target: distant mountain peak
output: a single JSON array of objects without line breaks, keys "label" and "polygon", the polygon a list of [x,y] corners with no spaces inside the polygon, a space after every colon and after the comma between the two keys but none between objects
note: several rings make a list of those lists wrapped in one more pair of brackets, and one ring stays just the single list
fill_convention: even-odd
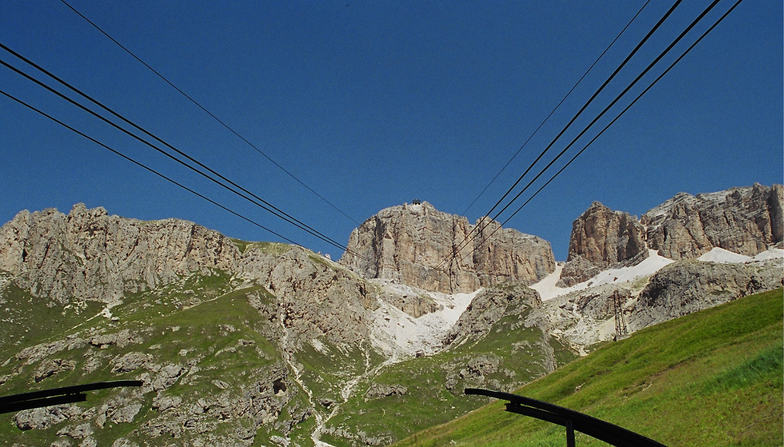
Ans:
[{"label": "distant mountain peak", "polygon": [[[509,281],[518,282],[536,282],[554,270],[555,262],[549,242],[513,229],[500,229],[497,222],[485,222],[480,232],[464,217],[439,211],[429,203],[424,201],[419,204],[404,204],[383,209],[352,231],[346,252],[339,262],[365,277],[388,279],[429,290],[445,292],[471,292],[481,287]],[[452,253],[459,249],[459,255],[452,261]]]}]

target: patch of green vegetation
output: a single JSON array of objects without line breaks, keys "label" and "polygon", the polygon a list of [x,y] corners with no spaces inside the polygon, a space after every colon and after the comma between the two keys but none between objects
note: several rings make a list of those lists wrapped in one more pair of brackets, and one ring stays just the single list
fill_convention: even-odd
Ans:
[{"label": "patch of green vegetation", "polygon": [[[520,389],[516,393],[575,409],[635,431],[668,445],[709,445],[713,446],[750,445],[766,446],[781,445],[784,437],[780,422],[782,413],[782,289],[752,296],[639,331],[627,339],[602,346],[588,356],[575,361]],[[503,411],[503,404],[495,402],[450,422],[415,434],[396,444],[402,446],[539,446],[564,444],[564,435],[562,427]],[[577,445],[606,445],[585,435],[578,435]],[[466,400],[487,400],[465,396]]]},{"label": "patch of green vegetation", "polygon": [[328,268],[333,268],[333,266],[323,257],[314,253],[309,253],[308,256],[310,260],[316,264],[318,264]]},{"label": "patch of green vegetation", "polygon": [[240,253],[244,253],[247,248],[250,242],[235,238],[230,238],[230,241],[237,247],[240,252]]},{"label": "patch of green vegetation", "polygon": [[[345,428],[354,433],[361,431],[372,437],[385,438],[391,441],[405,437],[415,431],[450,420],[480,406],[482,402],[465,398],[462,394],[464,387],[482,385],[507,389],[528,382],[547,373],[551,367],[545,359],[551,358],[558,364],[570,362],[576,356],[569,348],[551,337],[546,337],[537,327],[523,327],[521,322],[526,312],[520,314],[506,315],[494,324],[486,336],[468,340],[456,347],[427,357],[413,358],[384,368],[370,383],[366,381],[358,384],[354,395],[329,422],[328,426]],[[404,394],[395,393],[385,396],[367,390],[380,387],[401,387],[406,390]],[[323,438],[335,446],[348,445],[346,440],[332,436]]]},{"label": "patch of green vegetation", "polygon": [[[150,291],[127,295],[122,304],[111,309],[116,321],[99,316],[87,321],[81,316],[81,324],[65,324],[54,332],[41,321],[41,332],[49,338],[30,339],[22,345],[2,346],[13,352],[45,340],[67,340],[68,335],[85,341],[70,348],[66,348],[26,365],[14,358],[0,367],[0,377],[10,377],[0,388],[1,395],[93,382],[137,378],[148,370],[141,368],[125,372],[112,372],[113,360],[132,352],[150,355],[151,361],[159,365],[180,365],[185,372],[165,391],[165,395],[182,397],[182,408],[190,408],[199,398],[225,392],[238,396],[259,380],[274,380],[263,373],[268,368],[282,363],[276,343],[262,335],[271,333],[269,326],[273,324],[249,304],[249,296],[256,296],[262,303],[275,299],[262,286],[256,286],[233,290],[229,275],[216,271],[206,275],[191,275],[171,285]],[[97,445],[109,445],[118,437],[123,436],[144,444],[141,434],[131,431],[158,416],[158,411],[151,407],[156,392],[144,394],[141,408],[131,423],[114,424],[109,420],[101,430],[94,426]],[[57,438],[56,431],[74,422],[61,422],[46,429],[20,431],[13,421],[14,413],[0,416],[0,438],[4,443],[28,445],[48,445]],[[33,378],[37,370],[48,357],[72,362],[76,366],[36,382]],[[95,334],[114,334],[123,330],[133,335],[133,340],[121,345],[112,344],[98,348],[86,342]],[[100,409],[102,404],[128,390],[103,390],[88,394],[88,401],[77,405],[85,409]],[[14,290],[22,308],[31,308],[23,291]],[[99,364],[94,370],[86,368],[89,359],[97,360]],[[214,433],[225,431],[229,426],[220,421]],[[228,385],[225,391],[214,384],[220,380]]]},{"label": "patch of green vegetation", "polygon": [[64,307],[58,304],[47,306],[48,298],[37,298],[12,283],[8,283],[0,292],[0,341],[0,362],[4,361],[7,357],[27,346],[33,345],[50,339],[59,338],[64,332],[100,311],[104,304],[92,301],[85,302],[80,305]]}]

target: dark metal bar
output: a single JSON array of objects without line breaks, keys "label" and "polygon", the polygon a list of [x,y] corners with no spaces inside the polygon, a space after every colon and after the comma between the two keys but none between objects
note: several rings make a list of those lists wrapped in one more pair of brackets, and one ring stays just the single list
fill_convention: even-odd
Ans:
[{"label": "dark metal bar", "polygon": [[102,389],[121,387],[138,387],[142,386],[143,382],[138,380],[125,380],[123,381],[99,382],[95,383],[44,390],[37,391],[7,396],[0,397],[0,404],[11,402],[15,402],[44,397],[66,394],[74,394]]},{"label": "dark metal bar", "polygon": [[70,395],[48,397],[44,398],[25,400],[0,404],[0,414],[5,413],[11,413],[27,409],[72,403],[86,401],[86,394],[68,394]]},{"label": "dark metal bar", "polygon": [[0,397],[0,413],[14,412],[26,409],[85,401],[87,396],[84,392],[110,388],[125,387],[141,387],[144,382],[136,380],[121,381],[102,382],[37,391],[7,396]]},{"label": "dark metal bar", "polygon": [[566,428],[567,447],[575,447],[575,437],[573,425],[571,421],[567,419]]},{"label": "dark metal bar", "polygon": [[532,417],[556,424],[566,426],[567,421],[563,418],[553,413],[531,407],[525,406],[510,402],[506,404],[506,411]]},{"label": "dark metal bar", "polygon": [[[570,409],[558,406],[547,402],[503,392],[471,388],[465,388],[465,395],[481,395],[508,401],[517,405],[515,409],[527,407],[538,409],[566,420],[571,421],[574,430],[579,431],[595,438],[616,446],[643,447],[664,447],[663,444],[621,427]],[[539,417],[532,414],[528,416]]]}]

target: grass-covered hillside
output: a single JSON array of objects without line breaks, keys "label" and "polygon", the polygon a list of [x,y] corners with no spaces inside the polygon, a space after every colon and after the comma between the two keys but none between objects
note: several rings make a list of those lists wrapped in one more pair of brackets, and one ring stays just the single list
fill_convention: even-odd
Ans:
[{"label": "grass-covered hillside", "polygon": [[[16,413],[0,415],[0,445],[48,445],[54,441],[77,443],[89,438],[98,445],[111,445],[120,437],[143,444],[164,445],[162,438],[175,439],[177,443],[189,443],[193,432],[187,426],[199,426],[210,432],[215,440],[257,436],[262,439],[275,433],[288,409],[305,408],[303,395],[272,390],[274,379],[286,380],[285,367],[276,346],[271,342],[271,326],[249,303],[250,299],[260,302],[274,298],[258,286],[238,287],[221,271],[208,276],[194,275],[160,289],[127,296],[122,304],[111,309],[110,314],[96,315],[91,303],[75,318],[68,308],[58,313],[13,286],[3,294],[4,306],[21,311],[4,325],[3,332],[15,337],[20,332],[35,334],[21,340],[21,346],[4,345],[0,353],[16,350],[0,367],[0,395],[100,381],[141,378],[148,384],[144,389],[106,390],[90,393],[87,402],[32,411],[23,417]],[[258,424],[253,418],[262,417],[255,409],[229,405],[250,397],[272,401],[282,414],[268,415],[267,424]],[[226,413],[213,417],[216,412]]]},{"label": "grass-covered hillside", "polygon": [[[546,334],[539,327],[525,327],[522,323],[532,308],[518,297],[510,302],[500,319],[494,322],[486,334],[466,338],[452,347],[431,356],[412,358],[381,369],[378,374],[358,384],[357,391],[330,420],[323,439],[336,446],[375,444],[386,445],[421,429],[446,422],[479,406],[481,401],[465,399],[462,392],[465,387],[481,386],[507,389],[533,380],[574,359],[577,355],[557,339]],[[340,436],[346,433],[362,434],[349,443]],[[508,296],[517,296],[513,289],[508,291]]]},{"label": "grass-covered hillside", "polygon": [[[218,269],[180,277],[175,281],[143,292],[129,293],[113,306],[77,300],[61,307],[18,287],[11,276],[0,272],[0,305],[5,310],[0,327],[0,395],[112,380],[139,379],[145,384],[140,388],[112,389],[89,393],[87,402],[0,414],[0,445],[36,446],[43,445],[153,446],[184,445],[313,446],[325,441],[334,446],[387,445],[420,429],[443,423],[482,405],[481,401],[463,399],[462,390],[466,385],[513,388],[541,376],[575,358],[571,350],[538,327],[524,327],[523,319],[535,304],[533,292],[523,287],[488,291],[472,304],[478,318],[468,320],[460,343],[435,355],[391,361],[373,348],[367,337],[355,343],[333,344],[326,336],[316,338],[303,323],[326,324],[327,320],[305,315],[309,311],[324,313],[317,303],[295,306],[294,300],[308,297],[272,293],[265,285]],[[326,276],[334,279],[333,265],[311,253],[297,258],[283,254],[281,263],[294,259],[318,269],[315,280],[308,271],[303,283],[311,284]],[[243,249],[282,253],[282,245],[246,243]],[[350,324],[352,315],[348,313],[340,324]]]},{"label": "grass-covered hillside", "polygon": [[[549,375],[518,390],[517,394],[551,402],[589,414],[643,434],[669,446],[781,446],[784,441],[782,433],[782,289],[745,298],[640,331],[627,339],[601,347],[590,355],[573,362]],[[404,446],[558,446],[566,444],[563,427],[505,412],[501,403],[492,403],[453,421],[415,434],[395,445]],[[577,446],[607,445],[579,433]],[[484,399],[466,395],[465,399]]]}]

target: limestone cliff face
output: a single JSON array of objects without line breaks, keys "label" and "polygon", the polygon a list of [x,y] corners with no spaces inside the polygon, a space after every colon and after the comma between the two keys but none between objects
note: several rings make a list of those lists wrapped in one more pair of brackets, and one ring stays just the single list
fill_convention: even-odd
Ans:
[{"label": "limestone cliff face", "polygon": [[28,289],[36,296],[45,296],[63,303],[72,297],[108,302],[118,299],[125,292],[135,292],[171,282],[181,274],[213,268],[231,271],[240,253],[228,239],[218,233],[186,221],[171,219],[148,222],[108,215],[104,208],[87,209],[83,204],[76,204],[67,216],[51,208],[40,212],[21,211],[15,218],[0,229],[0,268],[15,276],[21,287]]},{"label": "limestone cliff face", "polygon": [[567,286],[586,280],[607,267],[636,263],[645,258],[649,248],[657,250],[660,255],[676,260],[696,258],[716,247],[751,257],[784,240],[784,187],[780,185],[766,186],[756,184],[750,187],[742,187],[694,196],[683,192],[644,214],[639,221],[626,213],[610,210],[596,201],[573,223],[567,262],[562,272],[560,285]]},{"label": "limestone cliff face", "polygon": [[482,233],[460,251],[461,255],[452,265],[451,273],[448,261],[451,255],[469,236],[473,227],[466,218],[441,212],[425,201],[421,204],[396,206],[382,210],[353,231],[348,242],[348,250],[339,262],[365,277],[389,279],[428,290],[447,292],[464,292],[476,290],[480,287],[508,281],[534,282],[554,270],[555,264],[550,244],[545,240],[510,229],[501,229],[487,242],[480,246],[480,241],[490,235],[497,227],[496,223],[487,226]]},{"label": "limestone cliff face", "polygon": [[281,325],[290,330],[291,343],[298,345],[300,341],[323,336],[326,340],[339,344],[352,344],[368,338],[369,319],[377,300],[363,280],[347,270],[300,247],[278,244],[250,244],[242,253],[228,237],[190,222],[174,219],[143,221],[110,215],[102,208],[87,209],[83,204],[76,204],[67,216],[53,209],[36,212],[22,211],[12,220],[0,228],[0,270],[8,272],[18,286],[54,306],[86,301],[117,302],[127,293],[154,289],[195,273],[207,273],[216,270],[262,285],[279,299],[273,312],[280,312]]},{"label": "limestone cliff face", "polygon": [[780,262],[753,265],[708,263],[691,260],[686,260],[673,263],[665,267],[655,274],[640,295],[629,321],[630,330],[635,330],[695,312],[762,291],[772,290],[783,285],[782,271]]},{"label": "limestone cliff face", "polygon": [[562,274],[562,284],[569,286],[587,279],[609,266],[632,260],[640,260],[646,258],[648,253],[645,241],[645,229],[636,219],[627,213],[611,210],[599,202],[594,202],[579,218],[574,221],[570,241],[567,263]]},{"label": "limestone cliff face", "polygon": [[753,256],[784,240],[782,205],[784,201],[784,187],[780,185],[766,186],[756,184],[752,187],[736,188],[714,193],[693,195],[681,193],[643,215],[641,221],[647,228],[647,240],[650,247],[659,251],[661,255],[674,259],[688,259],[697,257],[717,247],[745,255]]}]

